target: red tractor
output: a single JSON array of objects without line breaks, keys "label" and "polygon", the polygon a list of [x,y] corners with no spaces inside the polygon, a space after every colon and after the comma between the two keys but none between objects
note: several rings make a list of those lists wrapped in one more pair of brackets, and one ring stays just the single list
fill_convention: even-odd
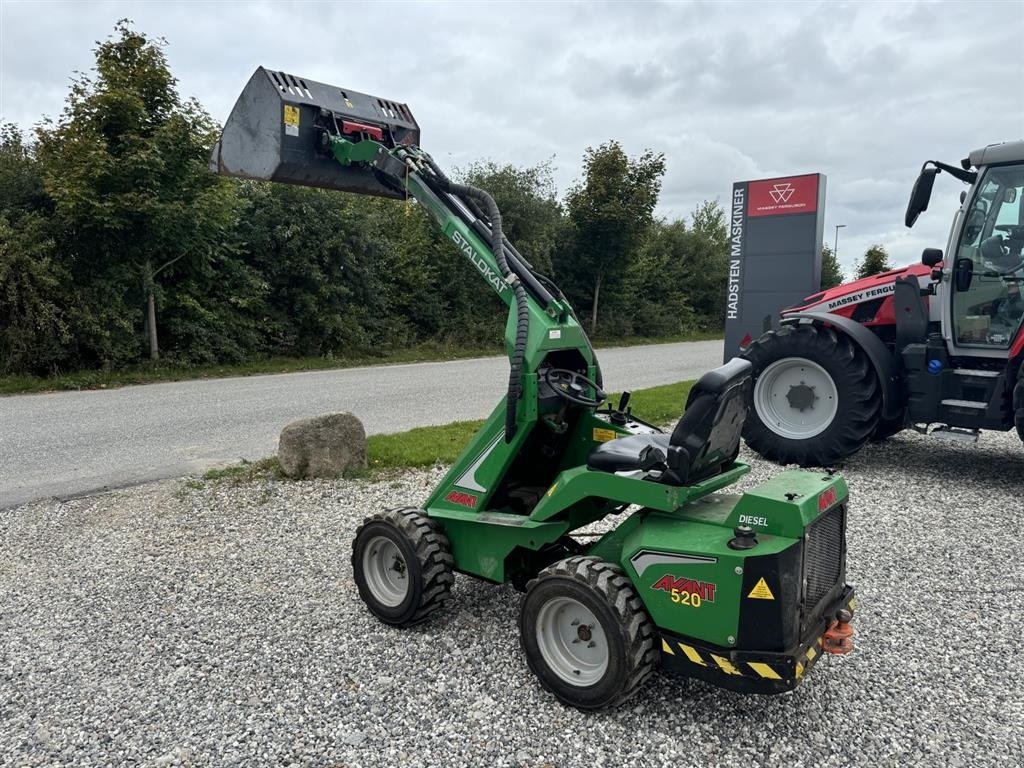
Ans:
[{"label": "red tractor", "polygon": [[779,329],[767,331],[741,354],[752,363],[755,382],[749,393],[749,416],[743,432],[749,446],[768,459],[807,466],[827,466],[857,451],[868,440],[881,440],[907,428],[955,439],[975,441],[981,429],[1016,430],[1024,441],[1024,298],[1021,293],[1024,270],[1024,140],[992,145],[972,152],[958,167],[935,161],[926,161],[913,189],[904,221],[909,228],[927,208],[935,177],[943,171],[966,184],[945,250],[925,248],[920,263],[853,282],[811,296],[782,311]]}]

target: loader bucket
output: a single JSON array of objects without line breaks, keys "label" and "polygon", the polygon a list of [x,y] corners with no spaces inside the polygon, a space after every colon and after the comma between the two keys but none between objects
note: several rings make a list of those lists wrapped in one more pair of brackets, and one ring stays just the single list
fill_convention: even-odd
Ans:
[{"label": "loader bucket", "polygon": [[210,162],[211,171],[224,175],[398,198],[405,195],[380,183],[372,168],[361,164],[341,165],[329,150],[330,136],[341,136],[355,140],[370,138],[390,148],[399,145],[419,145],[419,128],[407,105],[259,67],[251,76],[227,119],[221,137],[214,147]]}]

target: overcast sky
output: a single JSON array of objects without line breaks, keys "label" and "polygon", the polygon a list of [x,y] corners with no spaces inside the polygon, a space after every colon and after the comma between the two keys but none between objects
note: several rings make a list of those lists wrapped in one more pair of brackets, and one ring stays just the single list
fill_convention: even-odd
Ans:
[{"label": "overcast sky", "polygon": [[732,181],[818,171],[827,174],[826,239],[830,244],[840,223],[839,255],[847,270],[872,242],[884,243],[897,265],[918,259],[922,246],[943,246],[961,184],[943,174],[931,206],[912,232],[902,225],[907,196],[924,159],[956,161],[983,144],[1024,137],[1024,2],[906,3],[517,3],[147,2],[76,3],[0,0],[0,118],[29,127],[43,115],[59,115],[72,71],[91,67],[93,43],[109,35],[117,18],[131,17],[140,31],[168,40],[167,55],[183,96],[195,95],[218,121],[223,121],[251,72],[258,65],[408,103],[421,125],[423,147],[448,168],[484,158],[524,165],[553,159],[560,193],[578,176],[583,149],[615,137],[633,154],[649,147],[668,157],[659,213],[684,217],[703,199],[728,200]]}]

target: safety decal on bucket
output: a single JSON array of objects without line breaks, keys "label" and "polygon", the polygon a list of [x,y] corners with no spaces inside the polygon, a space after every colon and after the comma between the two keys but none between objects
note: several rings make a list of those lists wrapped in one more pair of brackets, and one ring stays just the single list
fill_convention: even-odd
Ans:
[{"label": "safety decal on bucket", "polygon": [[284,104],[284,123],[286,135],[294,136],[298,136],[299,132],[300,112],[298,107],[288,104]]},{"label": "safety decal on bucket", "polygon": [[763,577],[758,581],[750,592],[747,597],[752,599],[775,600],[774,596]]}]

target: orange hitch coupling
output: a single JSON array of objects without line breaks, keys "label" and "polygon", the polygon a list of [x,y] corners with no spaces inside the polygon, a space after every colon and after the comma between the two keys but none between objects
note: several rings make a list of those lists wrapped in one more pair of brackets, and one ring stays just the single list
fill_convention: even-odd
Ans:
[{"label": "orange hitch coupling", "polygon": [[847,609],[841,609],[837,614],[837,618],[823,635],[823,650],[828,653],[836,655],[845,655],[853,650],[853,639],[854,630],[850,624],[853,617],[852,612]]}]

